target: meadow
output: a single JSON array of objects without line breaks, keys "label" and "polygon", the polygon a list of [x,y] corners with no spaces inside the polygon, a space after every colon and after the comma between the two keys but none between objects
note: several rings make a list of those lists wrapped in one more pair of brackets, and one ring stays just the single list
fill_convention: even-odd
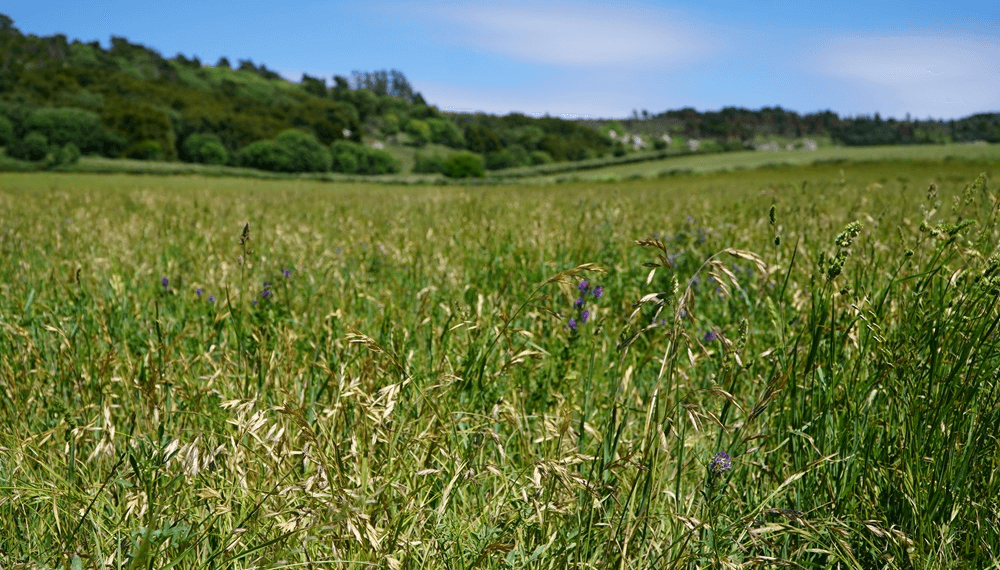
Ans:
[{"label": "meadow", "polygon": [[546,185],[445,186],[208,177],[53,173],[0,173],[0,562],[4,568],[702,568],[1000,568],[1000,390],[998,209],[995,161],[972,159],[873,161]]}]

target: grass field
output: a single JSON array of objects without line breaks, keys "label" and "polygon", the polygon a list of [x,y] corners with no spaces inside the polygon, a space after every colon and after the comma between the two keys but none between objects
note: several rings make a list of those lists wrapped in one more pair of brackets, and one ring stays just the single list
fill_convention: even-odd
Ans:
[{"label": "grass field", "polygon": [[27,173],[0,173],[0,562],[4,568],[695,568],[699,567],[912,568],[1000,568],[1000,389],[998,210],[994,160],[828,163],[632,180],[551,185],[423,186],[213,177]]}]

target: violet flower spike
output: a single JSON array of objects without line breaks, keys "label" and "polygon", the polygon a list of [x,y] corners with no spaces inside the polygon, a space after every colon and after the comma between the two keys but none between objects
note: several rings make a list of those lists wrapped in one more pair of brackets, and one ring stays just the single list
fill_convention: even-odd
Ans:
[{"label": "violet flower spike", "polygon": [[710,474],[718,476],[732,469],[732,462],[730,456],[724,451],[719,451],[710,462],[708,467]]}]

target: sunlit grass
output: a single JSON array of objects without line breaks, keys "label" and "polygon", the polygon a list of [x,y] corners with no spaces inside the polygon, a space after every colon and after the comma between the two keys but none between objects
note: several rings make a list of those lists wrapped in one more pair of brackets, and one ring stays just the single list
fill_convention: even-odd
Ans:
[{"label": "sunlit grass", "polygon": [[94,567],[669,568],[767,566],[874,568],[996,567],[1000,563],[998,410],[997,201],[989,164],[913,162],[823,165],[627,181],[546,186],[442,187],[222,178],[35,174],[0,174],[0,558],[5,566]]}]

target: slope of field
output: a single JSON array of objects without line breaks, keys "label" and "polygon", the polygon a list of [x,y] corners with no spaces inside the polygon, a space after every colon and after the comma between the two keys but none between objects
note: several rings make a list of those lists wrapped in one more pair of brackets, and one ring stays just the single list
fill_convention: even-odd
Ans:
[{"label": "slope of field", "polygon": [[999,342],[1000,244],[994,162],[914,162],[809,165],[667,178],[551,185],[421,186],[243,178],[37,173],[0,173],[0,562],[4,567],[365,568],[664,568],[789,566],[812,568],[985,568],[1000,565]]},{"label": "slope of field", "polygon": [[[702,173],[824,163],[879,161],[962,161],[994,165],[1000,161],[1000,144],[901,145],[882,147],[822,147],[816,151],[739,152],[681,155],[661,159],[658,152],[639,153],[620,159],[601,159],[490,171],[484,179],[450,180],[440,174],[411,173],[416,153],[448,155],[456,151],[439,145],[428,145],[424,150],[404,145],[386,143],[385,148],[399,160],[404,170],[400,174],[365,176],[330,173],[289,174],[234,167],[145,160],[111,159],[99,157],[84,157],[76,164],[54,168],[60,172],[228,176],[273,179],[325,180],[334,182],[365,181],[384,183],[460,183],[547,184],[570,180],[613,181],[631,178],[653,178],[689,173]],[[0,156],[0,170],[41,169],[36,166]],[[617,160],[628,161],[623,164],[613,164]]]},{"label": "slope of field", "polygon": [[[993,162],[1000,162],[1000,144],[950,144],[946,145],[910,145],[855,147],[826,146],[813,151],[800,150],[767,152],[753,151],[690,155],[590,169],[569,175],[582,180],[614,180],[632,177],[654,177],[686,172],[709,172],[789,165],[807,165],[816,162],[831,161],[859,162],[866,161],[908,160],[935,160],[954,159]],[[560,174],[524,177],[524,181],[534,183],[550,182],[566,177],[565,172]]]}]

